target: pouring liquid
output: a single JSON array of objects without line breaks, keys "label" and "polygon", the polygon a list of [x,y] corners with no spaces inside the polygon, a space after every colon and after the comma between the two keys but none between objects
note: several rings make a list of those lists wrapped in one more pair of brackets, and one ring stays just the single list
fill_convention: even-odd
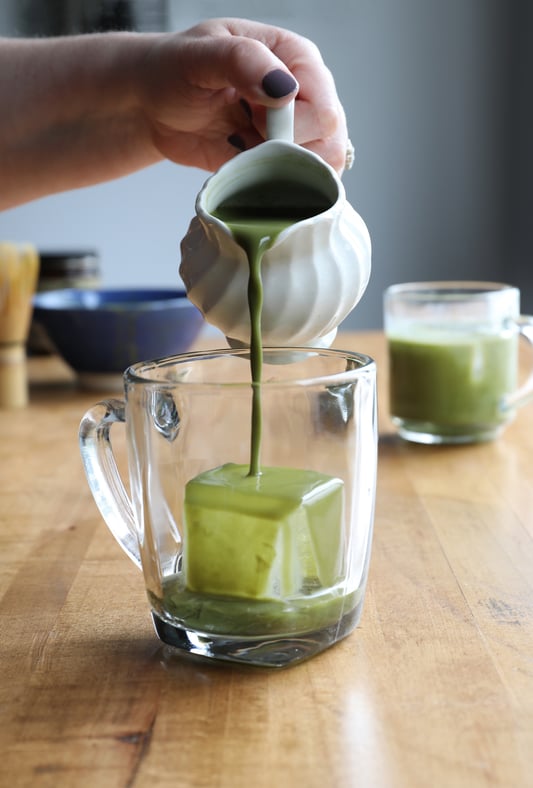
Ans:
[{"label": "pouring liquid", "polygon": [[250,362],[252,393],[251,443],[249,476],[259,476],[261,472],[260,455],[262,432],[262,411],[261,390],[263,354],[261,324],[261,316],[263,300],[263,286],[261,272],[261,261],[264,253],[273,243],[281,231],[292,224],[292,220],[284,219],[272,219],[240,218],[236,220],[229,220],[226,213],[216,214],[226,222],[237,242],[247,253],[250,269],[248,289],[248,299],[250,315]]},{"label": "pouring liquid", "polygon": [[252,406],[250,476],[260,476],[260,451],[262,426],[261,387],[263,354],[261,328],[261,318],[263,299],[263,288],[261,272],[261,264],[264,253],[272,246],[281,232],[293,224],[316,215],[328,209],[331,204],[321,191],[289,181],[275,179],[242,190],[221,203],[212,214],[229,227],[235,240],[247,254],[250,269],[248,289],[248,300],[251,330],[250,337],[250,361],[253,396]]},{"label": "pouring liquid", "polygon": [[261,267],[262,256],[285,228],[328,208],[323,195],[304,192],[307,202],[302,205],[302,190],[277,183],[240,194],[238,199],[221,205],[214,214],[228,225],[237,243],[245,250],[249,262],[250,358],[252,403],[250,465],[246,466],[230,463],[202,473],[188,482],[185,497],[184,573],[166,581],[164,607],[168,613],[206,631],[224,634],[257,635],[280,632],[288,633],[321,630],[355,614],[356,593],[346,595],[340,586],[344,570],[344,546],[343,521],[344,493],[342,480],[310,470],[261,466],[262,409],[261,390],[263,354],[261,328],[263,293]]}]

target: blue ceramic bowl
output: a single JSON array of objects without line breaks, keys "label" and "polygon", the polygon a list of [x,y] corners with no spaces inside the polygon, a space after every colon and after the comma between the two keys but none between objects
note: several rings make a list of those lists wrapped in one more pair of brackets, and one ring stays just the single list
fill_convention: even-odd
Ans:
[{"label": "blue ceramic bowl", "polygon": [[201,313],[187,298],[184,289],[131,289],[65,289],[38,293],[34,298],[33,320],[42,325],[58,352],[83,381],[90,384],[93,376],[122,374],[129,365],[138,361],[149,360],[188,351],[205,323]]}]

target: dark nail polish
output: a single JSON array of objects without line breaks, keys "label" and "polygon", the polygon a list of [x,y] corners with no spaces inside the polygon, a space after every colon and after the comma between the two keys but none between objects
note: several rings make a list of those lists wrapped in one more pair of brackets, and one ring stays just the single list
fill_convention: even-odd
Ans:
[{"label": "dark nail polish", "polygon": [[250,106],[248,102],[244,99],[240,99],[240,104],[246,115],[250,121],[252,118],[252,111]]},{"label": "dark nail polish", "polygon": [[279,68],[268,73],[264,78],[262,82],[262,86],[265,93],[272,98],[281,98],[290,94],[297,88],[297,83],[291,75]]},{"label": "dark nail polish", "polygon": [[246,149],[245,143],[242,137],[238,134],[232,134],[227,137],[228,143],[242,152]]}]

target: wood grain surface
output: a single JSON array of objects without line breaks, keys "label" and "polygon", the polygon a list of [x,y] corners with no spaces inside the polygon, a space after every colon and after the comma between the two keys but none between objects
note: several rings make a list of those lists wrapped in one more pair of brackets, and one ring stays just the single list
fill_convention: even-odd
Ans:
[{"label": "wood grain surface", "polygon": [[[31,359],[30,406],[0,414],[0,786],[108,788],[272,788],[478,788],[525,788],[533,785],[533,407],[523,408],[502,437],[493,443],[466,447],[438,448],[410,445],[393,435],[387,414],[385,343],[381,334],[340,335],[337,346],[369,353],[378,361],[380,396],[380,453],[375,533],[368,591],[361,624],[350,637],[310,661],[281,671],[212,665],[178,656],[155,639],[141,575],[113,541],[92,500],[79,459],[76,431],[83,412],[106,392],[82,392],[56,358]],[[123,451],[119,436],[115,444],[119,457]]]}]

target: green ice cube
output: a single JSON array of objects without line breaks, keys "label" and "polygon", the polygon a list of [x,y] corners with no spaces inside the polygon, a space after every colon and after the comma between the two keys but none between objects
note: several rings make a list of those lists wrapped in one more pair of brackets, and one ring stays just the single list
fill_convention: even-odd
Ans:
[{"label": "green ice cube", "polygon": [[185,497],[184,569],[189,590],[201,593],[259,599],[274,599],[298,594],[305,582],[313,581],[325,588],[334,585],[343,571],[344,555],[343,516],[343,481],[313,471],[288,468],[264,468],[260,476],[248,476],[248,466],[228,464],[203,473],[188,482]]}]

